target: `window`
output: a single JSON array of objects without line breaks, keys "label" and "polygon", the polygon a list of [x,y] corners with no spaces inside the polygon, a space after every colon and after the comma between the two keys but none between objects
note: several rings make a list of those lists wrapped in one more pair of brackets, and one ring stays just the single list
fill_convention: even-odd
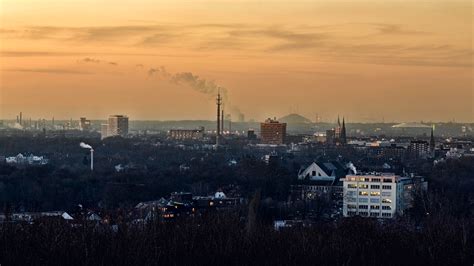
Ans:
[{"label": "window", "polygon": [[390,213],[382,213],[382,217],[392,217],[392,214]]},{"label": "window", "polygon": [[390,185],[384,185],[383,184],[382,189],[387,190],[391,190],[392,188],[392,186]]},{"label": "window", "polygon": [[372,182],[379,182],[382,180],[379,178],[374,178],[373,177]]},{"label": "window", "polygon": [[392,181],[392,179],[383,179],[383,182],[386,183],[391,183]]},{"label": "window", "polygon": [[347,191],[346,195],[349,196],[355,196],[356,195],[356,191]]},{"label": "window", "polygon": [[368,185],[366,184],[359,184],[359,188],[364,189],[368,189]]},{"label": "window", "polygon": [[385,197],[390,197],[391,196],[391,192],[382,192],[381,195]]},{"label": "window", "polygon": [[348,184],[348,188],[357,188],[357,185],[355,184]]},{"label": "window", "polygon": [[362,216],[368,216],[368,212],[359,212],[359,215]]},{"label": "window", "polygon": [[370,201],[370,203],[380,203],[380,199],[378,198],[371,198]]},{"label": "window", "polygon": [[349,202],[356,202],[356,198],[350,197],[348,197],[347,200]]},{"label": "window", "polygon": [[380,185],[371,185],[370,188],[373,189],[380,189]]},{"label": "window", "polygon": [[379,210],[380,208],[380,206],[378,205],[372,205],[371,204],[370,209]]},{"label": "window", "polygon": [[373,196],[380,196],[380,192],[376,191],[378,192],[370,192],[370,195]]},{"label": "window", "polygon": [[382,210],[391,210],[392,209],[391,206],[382,206]]},{"label": "window", "polygon": [[316,176],[316,171],[312,171],[312,176]]},{"label": "window", "polygon": [[392,203],[392,200],[387,198],[384,198],[382,201],[382,203]]},{"label": "window", "polygon": [[352,216],[356,215],[356,212],[354,211],[348,211],[347,214],[348,216]]},{"label": "window", "polygon": [[362,196],[367,196],[370,194],[366,191],[359,191],[359,195]]},{"label": "window", "polygon": [[355,209],[358,207],[356,205],[352,204],[348,204],[347,207],[349,209]]},{"label": "window", "polygon": [[358,181],[363,182],[367,181],[369,180],[363,177],[362,177],[358,179],[360,180]]},{"label": "window", "polygon": [[368,203],[368,198],[359,198],[359,202],[362,203]]},{"label": "window", "polygon": [[359,209],[368,209],[368,205],[359,205]]},{"label": "window", "polygon": [[378,217],[379,215],[379,213],[370,213],[370,216],[373,217]]}]

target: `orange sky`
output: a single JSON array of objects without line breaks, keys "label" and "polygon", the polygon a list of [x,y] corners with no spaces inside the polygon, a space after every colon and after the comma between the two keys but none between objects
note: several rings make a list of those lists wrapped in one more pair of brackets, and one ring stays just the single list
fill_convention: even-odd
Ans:
[{"label": "orange sky", "polygon": [[471,1],[434,0],[429,1],[381,0],[260,1],[232,0],[211,1],[153,0],[70,0],[0,0],[0,118],[13,119],[20,110],[29,118],[77,118],[81,116],[104,118],[113,113],[127,114],[133,119],[211,119],[215,116],[212,95],[217,87],[224,87],[228,93],[227,109],[232,109],[234,117],[240,111],[250,118],[278,117],[296,111],[313,120],[317,113],[326,121],[333,121],[339,113],[352,121],[445,121],[454,119],[458,121],[474,121],[472,20],[473,8]]}]

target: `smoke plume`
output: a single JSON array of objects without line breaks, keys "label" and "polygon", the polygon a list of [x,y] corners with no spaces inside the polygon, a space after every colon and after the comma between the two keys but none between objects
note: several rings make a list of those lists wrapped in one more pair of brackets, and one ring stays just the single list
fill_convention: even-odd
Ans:
[{"label": "smoke plume", "polygon": [[216,96],[219,91],[223,100],[224,106],[230,106],[230,111],[236,114],[236,117],[240,117],[242,114],[239,108],[230,104],[229,102],[228,91],[225,87],[220,86],[211,80],[207,80],[190,72],[169,73],[163,66],[156,68],[150,68],[148,71],[148,77],[156,76],[166,80],[177,85],[184,85],[190,87],[196,91],[206,95],[211,98]]},{"label": "smoke plume", "polygon": [[88,149],[93,149],[92,146],[83,142],[81,142],[80,145],[81,148]]}]

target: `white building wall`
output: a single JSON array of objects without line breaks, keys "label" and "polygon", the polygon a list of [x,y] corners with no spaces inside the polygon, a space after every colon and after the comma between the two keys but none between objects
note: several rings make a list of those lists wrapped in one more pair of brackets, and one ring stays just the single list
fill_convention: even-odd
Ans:
[{"label": "white building wall", "polygon": [[397,212],[397,176],[390,174],[382,174],[380,175],[349,175],[344,179],[343,186],[344,193],[343,204],[343,215],[346,217],[358,215],[363,217],[384,218],[393,218]]}]

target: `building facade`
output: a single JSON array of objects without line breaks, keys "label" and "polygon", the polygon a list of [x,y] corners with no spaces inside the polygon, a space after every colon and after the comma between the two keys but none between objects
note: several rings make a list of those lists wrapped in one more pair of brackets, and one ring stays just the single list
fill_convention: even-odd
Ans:
[{"label": "building facade", "polygon": [[171,129],[168,134],[168,135],[171,139],[180,140],[200,140],[204,138],[205,131],[204,127],[202,127],[198,129]]},{"label": "building facade", "polygon": [[121,115],[110,115],[108,119],[107,133],[107,137],[118,136],[126,137],[128,135],[129,129],[129,119],[127,116]]},{"label": "building facade", "polygon": [[287,124],[278,122],[276,119],[272,119],[268,118],[264,123],[261,123],[261,135],[262,143],[265,144],[272,144],[277,145],[284,144],[286,138],[286,134]]},{"label": "building facade", "polygon": [[418,159],[424,159],[428,158],[431,154],[430,149],[430,145],[427,141],[419,140],[415,140],[410,142],[408,149],[408,154],[409,152],[410,157]]},{"label": "building facade", "polygon": [[314,162],[306,168],[300,170],[298,174],[298,184],[291,187],[291,193],[293,200],[312,200],[324,196],[329,199],[334,201],[334,203],[342,202],[343,194],[343,188],[341,180],[347,174],[347,168],[337,162]]},{"label": "building facade", "polygon": [[382,173],[373,173],[369,174],[347,175],[343,180],[343,215],[346,217],[357,216],[377,218],[392,218],[398,215],[402,215],[406,210],[412,206],[413,200],[413,195],[417,188],[423,189],[427,189],[427,184],[422,178],[408,177],[401,177],[394,174]]},{"label": "building facade", "polygon": [[89,131],[91,128],[91,121],[84,117],[82,117],[80,118],[80,122],[79,127],[80,125],[80,130],[85,131]]}]

